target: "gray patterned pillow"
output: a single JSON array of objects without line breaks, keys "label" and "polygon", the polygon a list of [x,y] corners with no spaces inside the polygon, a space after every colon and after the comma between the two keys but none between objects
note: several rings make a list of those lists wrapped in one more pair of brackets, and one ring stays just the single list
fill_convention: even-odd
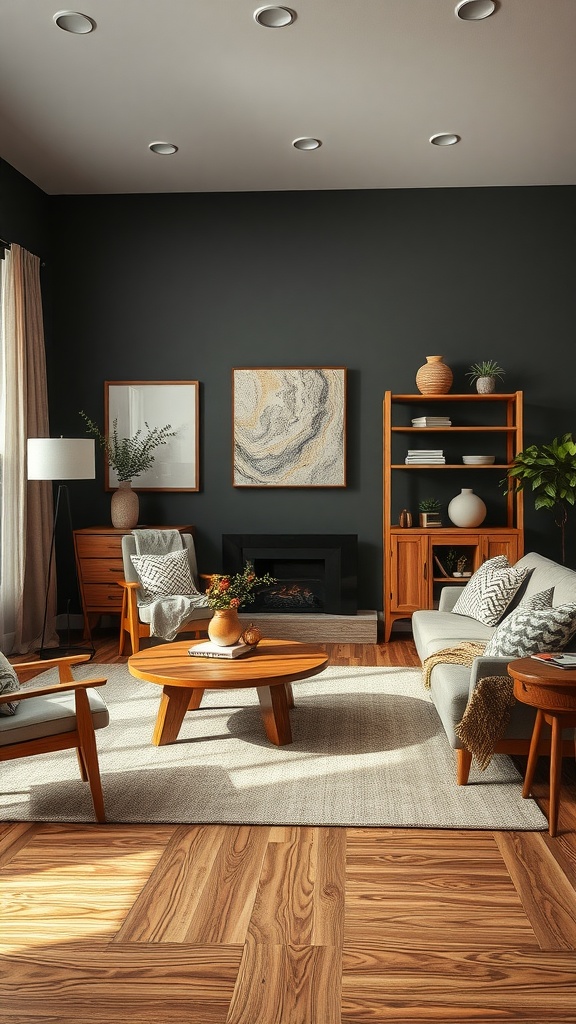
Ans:
[{"label": "gray patterned pillow", "polygon": [[453,609],[455,613],[469,616],[489,626],[495,626],[500,620],[529,572],[527,568],[517,569],[509,565],[506,556],[501,555],[484,562],[469,580]]},{"label": "gray patterned pillow", "polygon": [[539,610],[553,607],[553,601],[554,587],[537,593],[529,597],[524,598],[518,607],[525,611],[526,609]]},{"label": "gray patterned pillow", "polygon": [[488,643],[483,656],[503,656],[513,658],[518,658],[541,652],[556,652],[563,649],[576,629],[576,602],[540,610],[519,608],[506,617],[497,628]]},{"label": "gray patterned pillow", "polygon": [[[3,694],[16,691],[20,688],[19,680],[13,667],[0,651],[0,693]],[[7,716],[15,715],[19,701],[11,701],[0,704],[0,715]]]},{"label": "gray patterned pillow", "polygon": [[187,551],[183,549],[162,555],[131,555],[131,559],[147,598],[155,598],[164,596],[189,595],[198,593],[192,580]]}]

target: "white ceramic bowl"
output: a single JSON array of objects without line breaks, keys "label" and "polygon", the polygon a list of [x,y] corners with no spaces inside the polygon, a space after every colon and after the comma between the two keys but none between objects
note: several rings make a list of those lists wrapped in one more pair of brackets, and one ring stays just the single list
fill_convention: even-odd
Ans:
[{"label": "white ceramic bowl", "polygon": [[487,465],[495,463],[495,455],[476,455],[474,456],[462,456],[463,463],[467,465]]}]

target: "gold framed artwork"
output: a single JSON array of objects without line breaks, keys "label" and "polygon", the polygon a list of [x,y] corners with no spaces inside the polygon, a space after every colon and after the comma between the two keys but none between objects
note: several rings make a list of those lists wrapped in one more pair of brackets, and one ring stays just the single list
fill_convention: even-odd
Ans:
[{"label": "gold framed artwork", "polygon": [[[151,468],[133,481],[134,489],[140,491],[198,491],[200,487],[199,476],[199,381],[106,381],[104,387],[104,416],[106,435],[110,436],[116,420],[119,437],[133,437],[139,429],[144,436],[148,428],[161,428],[169,424],[176,435],[154,450],[154,462]],[[105,459],[105,490],[113,490],[119,485],[116,474]]]},{"label": "gold framed artwork", "polygon": [[233,482],[234,487],[346,487],[346,412],[347,372],[345,367],[264,367],[260,368],[234,368],[232,372],[233,408]]}]

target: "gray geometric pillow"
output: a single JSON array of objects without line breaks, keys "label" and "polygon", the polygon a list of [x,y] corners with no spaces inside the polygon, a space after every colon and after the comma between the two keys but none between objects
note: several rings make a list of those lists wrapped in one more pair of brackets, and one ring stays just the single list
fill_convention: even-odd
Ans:
[{"label": "gray geometric pillow", "polygon": [[553,607],[553,600],[554,586],[548,589],[537,593],[529,597],[524,598],[518,607],[524,610],[530,609],[535,610],[540,610]]},{"label": "gray geometric pillow", "polygon": [[[4,655],[0,651],[0,693],[3,694],[16,691],[20,688],[20,684],[14,668],[8,661]],[[19,701],[12,701],[0,704],[0,715],[7,716],[15,715]]]},{"label": "gray geometric pillow", "polygon": [[136,570],[142,586],[148,598],[153,598],[165,596],[186,596],[198,593],[191,576],[187,550],[180,550],[158,556],[148,555],[131,555],[132,562]]},{"label": "gray geometric pillow", "polygon": [[508,615],[497,628],[485,648],[484,656],[503,656],[513,658],[519,658],[542,652],[557,652],[563,649],[576,629],[576,602],[541,610],[519,608]]},{"label": "gray geometric pillow", "polygon": [[506,557],[501,555],[484,562],[468,582],[453,609],[455,613],[469,616],[489,626],[495,626],[500,620],[530,570],[526,567],[520,570],[510,566]]}]

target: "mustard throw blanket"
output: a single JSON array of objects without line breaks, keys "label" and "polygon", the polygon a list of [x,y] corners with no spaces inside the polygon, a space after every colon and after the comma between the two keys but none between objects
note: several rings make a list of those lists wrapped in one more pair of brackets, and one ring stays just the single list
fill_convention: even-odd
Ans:
[{"label": "mustard throw blanket", "polygon": [[481,770],[485,769],[491,761],[496,744],[505,732],[515,700],[513,693],[513,680],[508,676],[489,676],[480,679],[465,710],[462,720],[455,728],[456,734],[478,763]]},{"label": "mustard throw blanket", "polygon": [[483,654],[486,644],[482,642],[466,641],[455,647],[443,649],[428,657],[424,661],[422,666],[423,670],[423,683],[426,688],[430,688],[430,678],[432,670],[437,664],[458,664],[466,666],[471,666],[475,658]]}]

